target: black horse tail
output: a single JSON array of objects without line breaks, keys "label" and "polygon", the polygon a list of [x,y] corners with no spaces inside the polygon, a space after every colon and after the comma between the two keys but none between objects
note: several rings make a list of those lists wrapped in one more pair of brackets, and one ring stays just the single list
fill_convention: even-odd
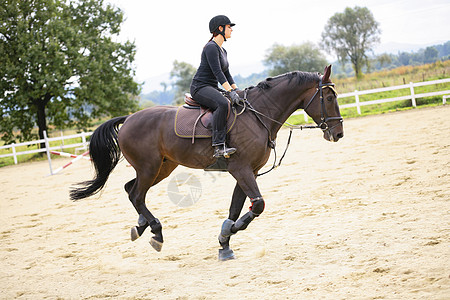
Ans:
[{"label": "black horse tail", "polygon": [[73,200],[77,200],[85,198],[98,193],[105,185],[110,174],[119,162],[121,158],[121,151],[118,142],[118,137],[119,125],[123,123],[126,120],[127,116],[123,116],[114,118],[100,125],[93,133],[90,140],[89,150],[91,159],[95,169],[95,175],[94,179],[79,183],[78,185],[83,187],[70,189],[70,198]]}]

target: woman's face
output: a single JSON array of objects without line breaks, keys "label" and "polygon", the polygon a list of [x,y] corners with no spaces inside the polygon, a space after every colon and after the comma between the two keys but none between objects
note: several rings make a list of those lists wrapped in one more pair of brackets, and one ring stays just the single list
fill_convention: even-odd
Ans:
[{"label": "woman's face", "polygon": [[231,37],[231,34],[233,30],[231,26],[230,25],[226,25],[225,28],[225,38],[228,39]]}]

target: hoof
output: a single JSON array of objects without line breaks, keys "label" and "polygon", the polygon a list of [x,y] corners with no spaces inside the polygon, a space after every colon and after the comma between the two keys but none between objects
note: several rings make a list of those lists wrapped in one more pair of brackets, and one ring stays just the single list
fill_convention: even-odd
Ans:
[{"label": "hoof", "polygon": [[163,244],[164,243],[157,241],[153,236],[149,242],[151,246],[158,252],[160,252],[162,248]]},{"label": "hoof", "polygon": [[131,241],[134,241],[140,237],[138,230],[139,229],[135,226],[136,227],[131,228]]},{"label": "hoof", "polygon": [[218,257],[219,261],[224,261],[231,260],[236,258],[232,249],[228,248],[226,249],[219,249],[219,255]]}]

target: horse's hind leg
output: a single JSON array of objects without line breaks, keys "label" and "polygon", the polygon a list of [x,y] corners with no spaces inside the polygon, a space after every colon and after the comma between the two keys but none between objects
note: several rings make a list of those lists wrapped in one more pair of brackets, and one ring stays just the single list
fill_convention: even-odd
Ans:
[{"label": "horse's hind leg", "polygon": [[[171,172],[179,165],[175,163],[167,160],[163,160],[163,162],[159,170],[159,172],[156,178],[153,182],[152,186],[155,185],[171,174]],[[131,230],[131,240],[133,241],[140,237],[148,226],[150,225],[147,218],[137,209],[139,215],[138,226],[133,227]],[[125,189],[129,195],[132,190],[136,183],[136,178],[125,184]],[[161,242],[162,247],[162,233],[161,235],[161,241],[152,238],[150,242],[155,249],[158,250],[158,242]],[[152,232],[156,234],[154,228],[152,228]],[[129,200],[132,200],[131,195]],[[159,246],[159,250],[161,249]],[[145,207],[145,201],[144,204]]]},{"label": "horse's hind leg", "polygon": [[[145,203],[145,197],[148,190],[153,184],[159,173],[163,162],[162,157],[146,157],[146,159],[140,159],[140,165],[132,164],[136,170],[136,179],[131,181],[125,185],[125,189],[128,190],[129,198],[139,215],[143,215],[148,224],[151,228],[154,235],[149,243],[158,251],[160,251],[163,243],[162,228],[161,224],[157,218],[149,211]],[[144,225],[141,234],[147,225]]]},{"label": "horse's hind leg", "polygon": [[[149,225],[147,221],[143,215],[139,213],[138,226],[133,227],[131,230],[131,240],[133,241],[139,238],[143,233],[148,226]],[[128,195],[131,191],[136,182],[136,178],[125,184],[124,188]]]},{"label": "horse's hind leg", "polygon": [[134,179],[130,181],[125,184],[124,188],[127,193],[128,194],[129,194],[136,181],[136,178],[134,178]]}]

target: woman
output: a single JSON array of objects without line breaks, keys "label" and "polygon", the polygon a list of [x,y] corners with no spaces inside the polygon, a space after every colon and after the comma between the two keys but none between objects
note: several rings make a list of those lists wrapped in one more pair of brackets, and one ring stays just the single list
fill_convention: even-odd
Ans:
[{"label": "woman", "polygon": [[192,81],[190,89],[191,94],[194,99],[201,104],[213,110],[213,127],[212,144],[215,148],[214,157],[223,157],[227,158],[237,150],[235,148],[227,147],[225,143],[226,133],[226,119],[228,111],[228,100],[223,96],[218,87],[219,82],[227,92],[233,103],[237,103],[241,100],[236,92],[237,87],[229,71],[229,66],[226,49],[222,48],[223,42],[230,38],[233,30],[232,28],[235,24],[231,22],[229,18],[223,15],[219,15],[210,19],[209,26],[210,31],[213,35],[209,41],[204,47],[202,52],[200,65]]}]

